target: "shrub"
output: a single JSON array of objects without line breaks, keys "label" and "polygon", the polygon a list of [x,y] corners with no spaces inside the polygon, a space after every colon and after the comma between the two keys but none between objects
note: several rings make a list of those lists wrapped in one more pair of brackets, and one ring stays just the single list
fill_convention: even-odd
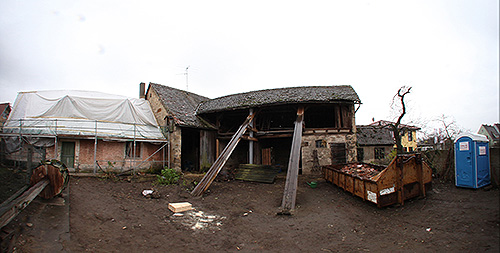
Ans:
[{"label": "shrub", "polygon": [[165,168],[161,170],[161,174],[159,175],[157,175],[157,182],[160,184],[169,185],[173,184],[177,184],[180,178],[180,173],[179,173],[174,169],[169,168]]}]

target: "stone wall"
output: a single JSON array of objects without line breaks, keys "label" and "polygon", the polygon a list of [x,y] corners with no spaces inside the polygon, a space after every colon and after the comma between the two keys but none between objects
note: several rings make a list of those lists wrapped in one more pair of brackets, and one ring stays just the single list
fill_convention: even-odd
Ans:
[{"label": "stone wall", "polygon": [[170,168],[177,169],[175,170],[181,171],[181,166],[182,162],[181,158],[182,144],[182,130],[179,126],[175,126],[173,132],[169,133],[168,136],[170,143]]},{"label": "stone wall", "polygon": [[[302,140],[302,172],[305,174],[321,174],[321,166],[332,164],[331,143],[345,143],[346,151],[346,158],[347,162],[354,162],[357,160],[356,139],[356,135],[352,133],[325,133],[321,134],[315,133],[317,134],[311,134],[303,135]],[[320,147],[316,147],[316,141],[321,141],[325,144]]]},{"label": "stone wall", "polygon": [[158,124],[158,125],[162,127],[166,125],[165,118],[167,115],[167,111],[161,102],[160,98],[153,89],[150,89],[147,95],[147,99],[149,102],[154,115]]}]

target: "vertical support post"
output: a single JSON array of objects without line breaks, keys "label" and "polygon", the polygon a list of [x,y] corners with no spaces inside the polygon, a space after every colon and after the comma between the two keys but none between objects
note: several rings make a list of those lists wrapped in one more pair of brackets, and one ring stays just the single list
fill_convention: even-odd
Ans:
[{"label": "vertical support post", "polygon": [[55,135],[55,142],[54,159],[57,159],[58,157],[58,141],[57,132],[58,122],[56,118],[55,123],[55,131],[54,129]]},{"label": "vertical support post", "polygon": [[[254,141],[252,140],[254,136],[254,133],[252,129],[250,129],[249,136],[251,137],[249,141],[249,164],[254,164]],[[249,114],[252,115],[253,115],[253,108],[250,108]],[[252,123],[255,121],[251,121],[250,123],[250,127],[253,128],[254,124]]]},{"label": "vertical support post", "polygon": [[295,121],[295,125],[290,154],[288,166],[287,175],[283,197],[281,209],[277,214],[283,214],[290,215],[295,207],[296,195],[298,180],[298,174],[300,157],[300,153],[302,134],[302,127],[304,112],[304,107],[300,106],[297,111],[297,120]]},{"label": "vertical support post", "polygon": [[97,120],[95,120],[95,134],[94,151],[94,173],[98,172],[97,171],[97,165],[98,167],[97,160],[97,144],[98,140],[97,135]]},{"label": "vertical support post", "polygon": [[136,123],[134,123],[133,126],[134,126],[133,149],[133,154],[132,165],[134,170],[134,174],[136,174],[136,169],[135,165],[136,159]]},{"label": "vertical support post", "polygon": [[404,157],[398,155],[397,157],[397,161],[396,165],[398,173],[399,173],[397,182],[398,180],[399,186],[398,184],[399,189],[398,194],[398,200],[401,205],[404,205],[404,183],[403,181],[404,173],[403,169],[404,165]]},{"label": "vertical support post", "polygon": [[170,152],[171,146],[171,139],[170,141],[171,137],[170,130],[168,130],[168,145],[167,154],[168,164],[168,168],[171,168],[171,156]]}]

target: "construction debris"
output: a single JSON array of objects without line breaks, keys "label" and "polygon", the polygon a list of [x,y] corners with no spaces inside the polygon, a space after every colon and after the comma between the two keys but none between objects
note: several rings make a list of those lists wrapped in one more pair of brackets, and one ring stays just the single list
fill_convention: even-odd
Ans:
[{"label": "construction debris", "polygon": [[186,212],[181,215],[177,215],[177,212],[171,216],[170,221],[181,224],[193,230],[203,230],[207,229],[212,230],[219,230],[222,225],[222,221],[227,217],[216,215],[208,214],[202,211],[191,210]]},{"label": "construction debris", "polygon": [[142,191],[142,195],[147,198],[158,199],[161,197],[160,193],[152,189],[147,189]]},{"label": "construction debris", "polygon": [[192,210],[192,204],[188,202],[181,202],[177,203],[169,203],[168,207],[172,212],[176,213],[183,212],[187,211]]},{"label": "construction debris", "polygon": [[348,164],[341,168],[340,171],[346,174],[353,175],[351,176],[356,176],[362,179],[366,179],[368,180],[380,173],[380,168],[376,168],[373,166],[368,165],[370,164],[359,164],[356,163],[352,164]]}]

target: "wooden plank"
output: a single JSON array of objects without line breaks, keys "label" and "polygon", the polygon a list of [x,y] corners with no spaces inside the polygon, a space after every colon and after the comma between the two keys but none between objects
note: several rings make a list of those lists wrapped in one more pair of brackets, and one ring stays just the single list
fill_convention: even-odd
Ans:
[{"label": "wooden plank", "polygon": [[249,115],[234,135],[208,171],[191,193],[192,195],[197,196],[201,195],[205,191],[206,191],[227,161],[239,142],[243,134],[246,132],[247,128],[253,120],[256,114],[257,113],[249,114]]},{"label": "wooden plank", "polygon": [[277,169],[271,166],[258,165],[248,164],[241,164],[235,171],[235,179],[246,181],[266,183],[273,183],[277,174],[279,173],[279,169]]},{"label": "wooden plank", "polygon": [[20,213],[25,207],[29,205],[33,199],[49,185],[49,179],[43,179],[31,187],[20,196],[7,205],[2,209],[0,209],[0,229],[6,225]]},{"label": "wooden plank", "polygon": [[291,214],[295,207],[297,186],[298,180],[298,173],[300,157],[300,153],[303,125],[304,107],[299,107],[297,111],[297,119],[295,122],[293,137],[288,166],[287,175],[281,208],[278,214]]},{"label": "wooden plank", "polygon": [[192,204],[188,202],[180,202],[176,203],[169,203],[168,206],[169,210],[170,210],[175,213],[187,211],[192,210]]}]

